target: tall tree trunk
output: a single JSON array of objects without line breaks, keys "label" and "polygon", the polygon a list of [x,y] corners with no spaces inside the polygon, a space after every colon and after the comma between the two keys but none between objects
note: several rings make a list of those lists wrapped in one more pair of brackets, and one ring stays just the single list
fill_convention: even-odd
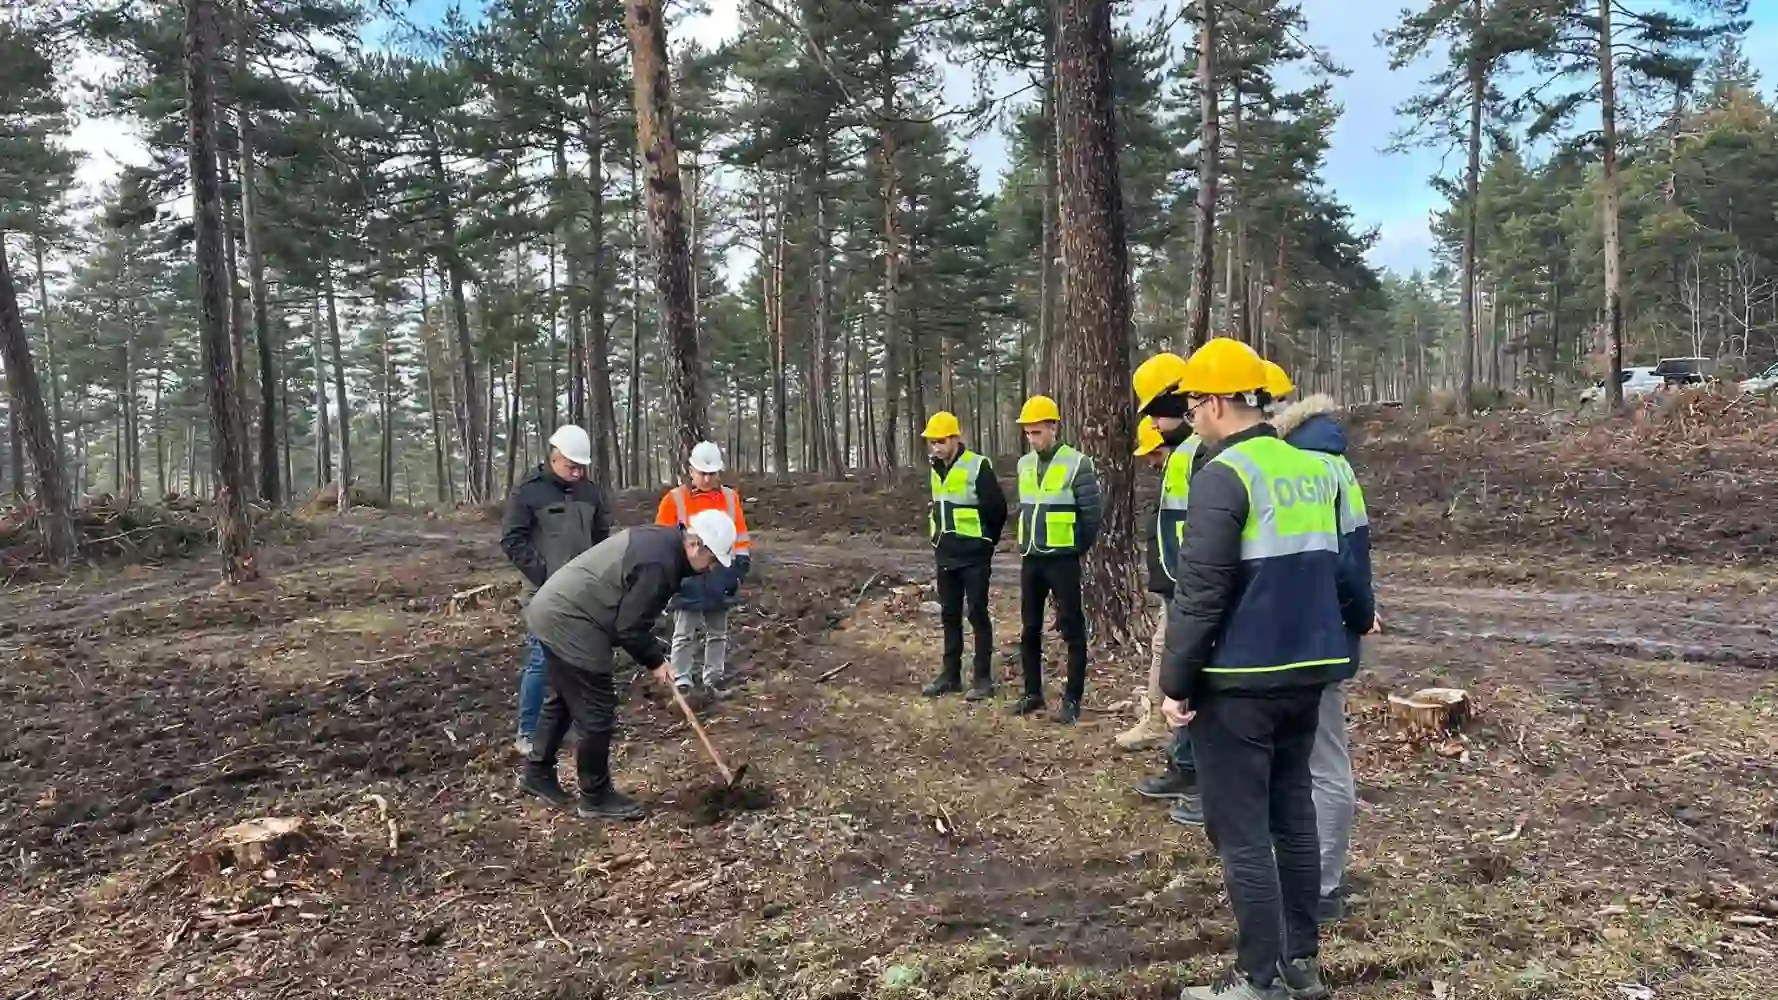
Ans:
[{"label": "tall tree trunk", "polygon": [[1188,324],[1186,350],[1194,350],[1208,340],[1214,276],[1215,221],[1220,137],[1217,85],[1215,79],[1215,48],[1218,31],[1215,0],[1199,0],[1200,23],[1198,49],[1197,84],[1200,94],[1201,129],[1199,159],[1199,187],[1197,198],[1195,269],[1192,309]]},{"label": "tall tree trunk", "polygon": [[641,328],[641,289],[643,272],[643,235],[640,221],[641,203],[641,176],[636,155],[633,149],[630,158],[630,190],[631,294],[630,298],[631,338],[630,367],[628,385],[629,447],[631,451],[629,485],[635,486],[643,484],[646,452],[643,441],[645,407],[641,397],[643,360]]},{"label": "tall tree trunk", "polygon": [[657,262],[657,295],[664,324],[667,370],[667,394],[671,403],[680,460],[710,434],[701,383],[698,334],[692,297],[690,250],[683,210],[662,0],[626,0],[626,24],[631,46],[639,147],[646,163],[648,215]]},{"label": "tall tree trunk", "polygon": [[775,236],[768,274],[773,292],[767,297],[773,358],[772,384],[773,402],[773,434],[772,441],[774,470],[781,473],[790,471],[788,446],[787,409],[788,371],[789,363],[785,325],[785,261],[787,237],[785,230],[786,203],[790,195],[790,186],[785,182],[776,206]]},{"label": "tall tree trunk", "polygon": [[436,383],[435,344],[435,329],[430,322],[430,311],[425,278],[425,270],[422,265],[418,275],[421,300],[421,316],[422,360],[425,379],[425,388],[434,455],[435,477],[435,493],[438,503],[448,503],[444,433],[439,409]]},{"label": "tall tree trunk", "polygon": [[1614,409],[1623,405],[1623,385],[1617,376],[1623,367],[1624,320],[1621,292],[1620,196],[1617,159],[1616,93],[1614,77],[1612,23],[1612,0],[1599,0],[1599,57],[1601,95],[1603,196],[1602,201],[1604,270],[1604,310],[1608,333],[1611,362],[1605,380]]},{"label": "tall tree trunk", "polygon": [[[51,428],[58,453],[65,445],[63,412],[59,370],[55,350],[55,337],[47,291],[44,257],[44,243],[41,233],[33,233],[33,250],[35,258],[40,323],[43,329],[45,352],[45,370],[49,384]],[[22,497],[24,486],[22,478],[16,485]],[[62,479],[66,483],[65,471]]]},{"label": "tall tree trunk", "polygon": [[[885,356],[883,442],[881,459],[886,470],[898,466],[900,455],[897,439],[897,415],[900,386],[900,340],[897,319],[900,265],[899,198],[896,159],[896,140],[892,124],[886,121],[880,126],[883,181],[883,225],[885,248],[883,288],[883,336]],[[885,92],[885,114],[891,105],[892,89]]]},{"label": "tall tree trunk", "polygon": [[1047,42],[1042,118],[1044,132],[1040,162],[1040,183],[1042,220],[1040,237],[1038,326],[1032,394],[1047,394],[1055,391],[1055,362],[1057,351],[1056,317],[1057,201],[1058,172],[1057,139],[1054,125],[1055,91],[1054,6],[1051,2],[1052,30]]},{"label": "tall tree trunk", "polygon": [[258,574],[248,515],[244,443],[231,371],[222,254],[222,211],[216,160],[212,69],[216,40],[213,0],[186,0],[185,52],[187,71],[188,151],[196,238],[196,265],[203,352],[211,414],[212,444],[219,487],[217,501],[219,538],[224,559],[224,580],[233,584],[255,579]]},{"label": "tall tree trunk", "polygon": [[516,479],[521,438],[520,401],[522,397],[521,387],[523,362],[522,346],[515,337],[512,358],[511,380],[508,387],[507,398],[508,417],[507,424],[506,473],[506,492],[510,494],[516,483]]},{"label": "tall tree trunk", "polygon": [[[558,226],[557,243],[562,249],[566,280],[565,298],[569,347],[569,421],[584,427],[594,436],[599,429],[598,424],[587,412],[585,393],[586,380],[583,365],[584,336],[580,263],[582,247],[579,241],[575,213],[563,210]],[[554,164],[558,198],[568,199],[569,184],[567,142],[564,123],[564,133],[557,139]],[[590,153],[596,163],[599,151],[595,149]],[[552,254],[551,273],[553,283],[554,259]],[[578,199],[571,199],[570,204],[577,203]],[[607,470],[598,470],[601,476]]]},{"label": "tall tree trunk", "polygon": [[1257,346],[1250,306],[1246,230],[1247,208],[1244,203],[1247,193],[1242,187],[1243,180],[1249,176],[1246,172],[1243,145],[1245,137],[1242,125],[1243,102],[1240,81],[1237,77],[1231,88],[1230,123],[1231,163],[1227,172],[1230,220],[1234,225],[1231,239],[1229,301],[1229,326],[1232,336],[1252,346]]},{"label": "tall tree trunk", "polygon": [[[233,386],[232,396],[237,409],[236,418],[248,499],[252,499],[257,486],[253,472],[252,453],[248,443],[251,439],[245,345],[246,341],[247,301],[238,273],[239,259],[234,236],[239,222],[239,202],[225,197],[223,203],[223,240],[220,272],[225,280],[229,310],[228,323],[230,359],[229,368]],[[219,191],[226,191],[230,183],[230,160],[225,152],[218,152]],[[213,112],[212,129],[220,129],[223,123]]]},{"label": "tall tree trunk", "polygon": [[75,555],[76,542],[70,507],[71,495],[64,479],[65,469],[59,443],[50,424],[37,374],[34,368],[14,282],[4,248],[4,233],[0,233],[0,361],[4,362],[10,396],[9,422],[13,435],[13,468],[17,493],[24,495],[24,474],[21,446],[30,448],[36,479],[34,500],[44,533],[46,554],[59,567],[68,567]]},{"label": "tall tree trunk", "polygon": [[319,304],[317,299],[311,311],[311,334],[314,365],[314,400],[317,428],[315,440],[316,483],[317,489],[325,488],[334,478],[333,469],[330,418],[327,399],[327,373]]},{"label": "tall tree trunk", "polygon": [[1462,311],[1464,355],[1463,361],[1460,412],[1466,413],[1473,404],[1476,377],[1477,333],[1478,323],[1475,304],[1479,185],[1483,104],[1485,97],[1485,55],[1482,49],[1485,0],[1472,0],[1468,61],[1468,76],[1470,96],[1465,193],[1466,199],[1460,297]]},{"label": "tall tree trunk", "polygon": [[587,427],[593,439],[595,476],[601,484],[612,484],[622,463],[611,380],[611,347],[606,318],[606,292],[609,274],[605,243],[605,215],[603,157],[603,109],[593,107],[589,100],[589,114],[582,134],[588,153],[589,214],[590,299],[587,311],[590,337],[588,348],[591,414]]},{"label": "tall tree trunk", "polygon": [[458,237],[455,213],[450,200],[447,176],[438,139],[432,135],[427,152],[435,191],[434,202],[442,227],[441,257],[448,270],[453,318],[456,329],[457,351],[462,370],[463,390],[462,394],[465,458],[470,477],[468,487],[470,504],[485,503],[490,499],[485,471],[486,441],[484,425],[486,419],[476,371],[475,357],[464,288],[466,280],[465,268],[457,242]]},{"label": "tall tree trunk", "polygon": [[380,413],[382,426],[380,460],[380,496],[387,503],[394,503],[394,436],[393,371],[392,348],[389,323],[382,324],[380,348],[381,362]]},{"label": "tall tree trunk", "polygon": [[833,417],[831,331],[832,235],[829,228],[827,197],[827,175],[830,169],[830,137],[824,126],[817,143],[817,167],[813,182],[815,189],[816,229],[815,377],[816,385],[812,387],[815,425],[820,444],[821,469],[836,479],[845,463],[838,451],[835,421]]},{"label": "tall tree trunk", "polygon": [[1119,176],[1112,65],[1113,37],[1111,0],[1062,0],[1057,43],[1057,124],[1060,172],[1060,217],[1064,259],[1063,286],[1069,379],[1076,384],[1077,409],[1070,418],[1081,448],[1096,460],[1104,486],[1104,527],[1083,568],[1083,601],[1099,635],[1126,644],[1138,638],[1131,624],[1139,618],[1133,501],[1132,421],[1130,417],[1128,336],[1131,311],[1124,213]]},{"label": "tall tree trunk", "polygon": [[348,404],[331,260],[323,260],[323,272],[325,303],[335,400],[338,418],[339,462],[341,492],[338,510],[343,512],[349,508],[348,491],[354,480],[350,439],[351,411]]},{"label": "tall tree trunk", "polygon": [[[268,503],[277,504],[283,499],[279,471],[276,391],[274,365],[273,333],[264,272],[263,248],[260,234],[257,188],[259,180],[253,140],[253,119],[244,102],[237,99],[237,110],[243,240],[249,273],[249,291],[257,350],[260,385],[259,466],[261,495]],[[247,45],[252,33],[253,5],[246,0],[241,0],[237,9],[236,54],[237,66],[247,66]]]}]

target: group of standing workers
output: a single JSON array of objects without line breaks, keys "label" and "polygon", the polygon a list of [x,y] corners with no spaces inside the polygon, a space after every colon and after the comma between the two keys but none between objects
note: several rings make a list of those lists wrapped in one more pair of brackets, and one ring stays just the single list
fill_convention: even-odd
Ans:
[{"label": "group of standing workers", "polygon": [[[1116,741],[1129,750],[1167,746],[1167,768],[1137,785],[1143,795],[1172,801],[1175,822],[1204,826],[1221,859],[1238,927],[1236,965],[1219,983],[1186,989],[1185,1000],[1317,1000],[1328,995],[1317,962],[1320,922],[1337,918],[1355,797],[1340,684],[1358,670],[1359,636],[1380,627],[1372,595],[1366,509],[1330,399],[1316,396],[1281,409],[1292,388],[1284,371],[1238,341],[1217,337],[1190,355],[1159,354],[1140,365],[1131,378],[1140,419],[1136,452],[1161,474],[1160,500],[1148,545],[1149,587],[1167,607],[1155,632],[1142,718]],[[722,452],[710,441],[693,448],[687,482],[662,497],[655,524],[612,534],[610,500],[586,475],[592,452],[585,431],[569,425],[551,437],[550,457],[519,485],[509,502],[502,547],[527,579],[524,616],[530,632],[520,691],[521,790],[590,818],[635,819],[643,807],[613,786],[609,761],[616,713],[615,652],[621,648],[663,685],[720,698],[726,690],[727,612],[749,570],[750,544],[738,493],[721,484]],[[1017,462],[1016,536],[1020,559],[1022,689],[1014,714],[1043,711],[1042,638],[1049,599],[1054,598],[1068,668],[1055,721],[1073,725],[1080,717],[1088,659],[1080,564],[1099,536],[1103,506],[1094,461],[1059,439],[1061,415],[1053,399],[1035,395],[1017,416],[1029,449]],[[992,557],[1012,512],[987,458],[967,449],[957,417],[941,411],[924,428],[931,462],[929,519],[944,634],[942,668],[922,693],[984,701],[993,695],[993,643],[988,601]],[[571,721],[582,732],[577,754],[578,798],[560,786],[555,761]],[[671,607],[675,632],[667,650],[653,634],[654,622]],[[966,617],[975,637],[970,685],[961,677]],[[703,674],[692,671],[697,635],[703,638]]]},{"label": "group of standing workers", "polygon": [[[640,819],[642,804],[616,789],[609,769],[616,718],[615,654],[620,648],[662,684],[715,699],[727,693],[727,613],[750,566],[751,545],[738,492],[721,484],[721,449],[711,441],[697,444],[689,457],[688,483],[664,494],[653,525],[613,533],[609,494],[586,478],[592,461],[590,438],[582,428],[569,424],[551,436],[549,458],[525,477],[510,497],[503,526],[502,549],[526,579],[521,604],[529,630],[527,659],[521,674],[518,750],[525,758],[520,790],[560,807],[574,805],[583,818]],[[556,760],[571,724],[581,732],[576,757],[578,797],[560,786]],[[674,636],[665,651],[653,632],[656,621],[669,608],[674,613]],[[699,634],[704,654],[701,676],[693,670]]]},{"label": "group of standing workers", "polygon": [[[1144,361],[1131,378],[1140,418],[1136,453],[1161,473],[1160,498],[1148,544],[1149,589],[1167,605],[1153,635],[1148,686],[1138,724],[1115,741],[1131,751],[1167,744],[1167,768],[1137,785],[1144,796],[1173,801],[1172,820],[1205,828],[1221,859],[1238,926],[1237,961],[1223,980],[1184,991],[1185,1000],[1318,1000],[1329,995],[1318,967],[1319,923],[1338,919],[1355,800],[1341,684],[1357,672],[1360,636],[1379,627],[1371,585],[1368,518],[1332,401],[1323,395],[1280,407],[1294,389],[1285,371],[1236,340],[1215,338],[1186,359],[1166,352]],[[1023,693],[1014,710],[1023,715],[1042,707],[1040,644],[1047,598],[1054,595],[1070,657],[1059,722],[1077,721],[1085,676],[1085,625],[1081,607],[1080,559],[1097,537],[1101,497],[1090,457],[1057,442],[1060,414],[1052,399],[1029,399],[1018,419],[1032,448],[1018,463]],[[988,565],[1008,512],[988,461],[965,448],[955,416],[934,414],[925,431],[932,459],[930,532],[936,551],[945,654],[940,675],[923,690],[930,698],[959,690],[964,604],[976,637],[976,672],[968,697],[979,701],[991,693]]]}]

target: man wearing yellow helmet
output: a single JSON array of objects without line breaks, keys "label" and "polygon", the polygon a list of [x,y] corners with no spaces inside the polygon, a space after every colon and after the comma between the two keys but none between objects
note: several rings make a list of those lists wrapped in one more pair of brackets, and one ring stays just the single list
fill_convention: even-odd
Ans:
[{"label": "man wearing yellow helmet", "polygon": [[957,417],[942,410],[931,417],[924,432],[931,462],[929,532],[935,551],[937,583],[944,640],[941,673],[922,690],[928,698],[962,691],[961,672],[964,608],[967,601],[968,619],[975,638],[972,685],[966,697],[973,702],[992,696],[992,628],[988,607],[991,560],[1007,519],[1007,503],[988,459],[966,448]]},{"label": "man wearing yellow helmet", "polygon": [[1323,692],[1352,662],[1343,605],[1370,600],[1342,570],[1336,478],[1321,459],[1284,443],[1264,418],[1269,373],[1251,347],[1218,337],[1193,353],[1176,380],[1193,426],[1205,443],[1204,463],[1192,478],[1189,514],[1178,562],[1162,672],[1163,710],[1174,725],[1190,727],[1208,833],[1221,858],[1238,928],[1236,965],[1221,983],[1185,990],[1184,1000],[1273,1000],[1326,997],[1317,962],[1320,863],[1310,765]]},{"label": "man wearing yellow helmet", "polygon": [[1065,725],[1078,722],[1085,681],[1087,654],[1085,622],[1081,592],[1081,557],[1095,543],[1101,523],[1101,494],[1092,458],[1059,441],[1060,410],[1053,399],[1040,395],[1027,400],[1017,418],[1030,449],[1018,462],[1019,510],[1018,537],[1021,554],[1021,659],[1024,693],[1013,709],[1016,715],[1031,715],[1045,708],[1041,670],[1041,648],[1045,608],[1051,594],[1057,600],[1059,624],[1067,647],[1067,674],[1062,703],[1055,720]]}]

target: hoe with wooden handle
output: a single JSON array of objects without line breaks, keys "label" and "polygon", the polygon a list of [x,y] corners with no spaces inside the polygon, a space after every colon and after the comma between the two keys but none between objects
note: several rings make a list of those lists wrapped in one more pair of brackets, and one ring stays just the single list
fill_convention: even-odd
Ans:
[{"label": "hoe with wooden handle", "polygon": [[671,689],[676,702],[710,758],[724,779],[726,787],[734,787],[747,770],[748,765],[744,763],[732,771],[725,763],[712,744],[691,707],[676,685]]}]

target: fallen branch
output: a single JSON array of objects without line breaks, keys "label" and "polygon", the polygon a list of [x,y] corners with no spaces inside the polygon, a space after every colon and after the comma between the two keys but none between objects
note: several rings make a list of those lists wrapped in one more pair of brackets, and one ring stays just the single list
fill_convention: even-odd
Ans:
[{"label": "fallen branch", "polygon": [[578,956],[578,951],[574,945],[561,936],[546,910],[540,906],[539,910],[553,938],[567,950],[571,956]]},{"label": "fallen branch", "polygon": [[875,573],[870,577],[860,589],[851,603],[851,610],[856,611],[864,596],[882,575],[881,573]]},{"label": "fallen branch", "polygon": [[824,683],[830,680],[846,670],[852,665],[852,661],[846,661],[839,666],[825,672],[816,678],[816,684]]}]

